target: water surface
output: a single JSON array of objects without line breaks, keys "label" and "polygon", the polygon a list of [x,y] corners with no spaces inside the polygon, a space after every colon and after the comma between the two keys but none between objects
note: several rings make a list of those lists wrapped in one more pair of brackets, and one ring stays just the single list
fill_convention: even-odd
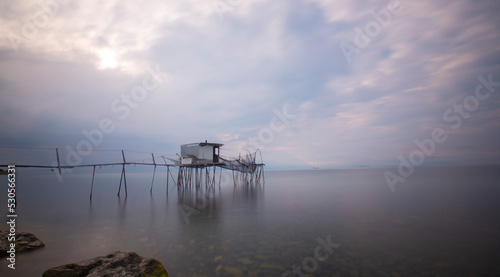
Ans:
[{"label": "water surface", "polygon": [[[167,197],[165,172],[158,170],[152,194],[150,194],[151,173],[127,173],[128,197],[124,195],[123,187],[120,198],[116,195],[120,179],[120,170],[105,173],[98,170],[94,185],[93,200],[89,201],[91,174],[83,173],[66,174],[60,184],[54,174],[44,171],[20,170],[17,177],[18,193],[18,231],[32,232],[46,244],[45,248],[17,255],[16,271],[8,269],[6,259],[0,262],[0,276],[41,276],[43,271],[51,267],[111,253],[117,250],[136,252],[140,255],[155,258],[162,262],[171,276],[280,276],[287,271],[309,272],[314,276],[500,276],[500,203],[500,167],[421,167],[392,193],[383,176],[385,169],[302,170],[290,171],[265,171],[265,185],[234,185],[222,184],[209,191],[192,189],[179,193],[171,181]],[[332,254],[327,254],[319,241],[329,241],[337,246]],[[6,193],[2,193],[1,206],[6,208]],[[315,258],[315,249],[319,246],[321,259]],[[290,276],[301,276],[291,272]]]}]

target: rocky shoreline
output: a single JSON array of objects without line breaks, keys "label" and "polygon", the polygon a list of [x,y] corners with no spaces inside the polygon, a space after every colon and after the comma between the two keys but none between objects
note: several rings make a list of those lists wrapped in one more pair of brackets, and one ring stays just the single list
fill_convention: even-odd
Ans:
[{"label": "rocky shoreline", "polygon": [[[43,277],[80,277],[91,276],[95,277],[100,276],[146,277],[168,277],[168,273],[162,264],[158,260],[150,258],[143,257],[134,252],[124,252],[116,251],[115,253],[90,259],[85,260],[78,262],[59,266],[48,269],[43,273]],[[15,232],[15,253],[19,253],[36,249],[46,245],[34,235],[30,233],[22,232]],[[10,244],[14,242],[8,240],[10,233],[7,231],[0,231],[0,257],[8,256],[11,249]]]},{"label": "rocky shoreline", "polygon": [[75,263],[68,264],[48,269],[43,273],[43,277],[65,277],[104,276],[140,277],[168,277],[168,273],[159,261],[151,258],[142,257],[133,252],[124,252],[116,251],[115,253],[90,259],[85,260]]},{"label": "rocky shoreline", "polygon": [[15,241],[8,241],[8,237],[10,233],[7,231],[0,231],[0,257],[8,256],[7,250],[8,252],[10,249],[10,244],[15,242],[15,251],[16,253],[33,250],[45,246],[43,242],[34,235],[30,233],[22,232],[15,232]]}]

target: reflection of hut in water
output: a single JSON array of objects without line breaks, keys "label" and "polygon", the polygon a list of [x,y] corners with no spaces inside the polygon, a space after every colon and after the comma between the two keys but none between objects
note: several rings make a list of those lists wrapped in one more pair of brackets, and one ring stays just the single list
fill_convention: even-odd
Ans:
[{"label": "reflection of hut in water", "polygon": [[[236,158],[226,157],[221,157],[220,152],[220,148],[224,145],[219,143],[210,143],[206,141],[204,142],[185,144],[181,145],[181,154],[177,160],[172,160],[178,168],[178,175],[177,180],[179,211],[186,223],[195,218],[199,219],[202,218],[215,217],[216,207],[220,205],[220,198],[218,201],[216,195],[220,192],[221,181],[226,185],[230,182],[235,185],[233,192],[237,191],[237,184],[241,184],[252,192],[260,189],[260,184],[263,184],[264,179],[262,157],[259,150],[253,153],[247,152],[244,157],[240,156]],[[258,153],[262,162],[256,163]],[[216,184],[220,186],[217,194]],[[194,215],[198,215],[198,217],[191,217]]]}]

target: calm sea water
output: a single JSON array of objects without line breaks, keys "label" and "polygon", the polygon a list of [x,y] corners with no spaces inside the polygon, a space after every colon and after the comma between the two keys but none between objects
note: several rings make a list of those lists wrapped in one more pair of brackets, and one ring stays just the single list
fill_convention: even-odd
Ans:
[{"label": "calm sea water", "polygon": [[[368,169],[277,171],[265,171],[265,186],[223,185],[210,192],[191,190],[180,194],[171,182],[167,197],[165,171],[158,170],[152,196],[149,192],[152,173],[127,173],[128,197],[116,195],[120,178],[120,170],[106,174],[98,170],[95,181],[93,201],[89,201],[91,174],[66,174],[61,184],[52,173],[26,170],[18,172],[18,231],[32,232],[46,244],[45,248],[17,255],[16,270],[7,269],[7,260],[0,261],[0,276],[41,276],[43,271],[51,267],[111,253],[116,250],[136,252],[140,255],[159,259],[172,276],[281,276],[287,271],[291,272],[289,276],[462,276],[500,276],[500,167],[421,167],[392,193],[383,176],[385,169]],[[1,191],[0,205],[6,209],[6,191]],[[1,182],[7,184],[7,177],[1,176]]]}]

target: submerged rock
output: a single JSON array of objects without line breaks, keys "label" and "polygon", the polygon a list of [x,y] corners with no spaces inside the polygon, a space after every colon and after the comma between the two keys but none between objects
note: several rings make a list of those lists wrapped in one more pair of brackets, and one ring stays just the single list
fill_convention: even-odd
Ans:
[{"label": "submerged rock", "polygon": [[285,267],[282,266],[277,264],[276,264],[265,263],[261,264],[259,268],[263,269],[267,269],[283,271],[285,270]]},{"label": "submerged rock", "polygon": [[142,276],[155,277],[168,277],[168,273],[160,262],[154,259],[142,257],[133,252],[122,252],[118,251],[113,254],[98,257],[91,259],[81,261],[76,263],[68,264],[52,268],[47,270],[43,273],[43,277],[58,277],[62,276],[71,277],[79,277],[90,276],[94,277],[103,276],[144,277]]},{"label": "submerged rock", "polygon": [[228,266],[224,267],[224,269],[228,274],[235,275],[242,275],[243,271],[240,269],[236,267],[232,266]]},{"label": "submerged rock", "polygon": [[13,240],[9,241],[9,238],[13,238],[8,231],[0,231],[0,257],[7,256],[7,251],[10,251],[10,243],[15,243],[15,249],[17,253],[20,252],[27,251],[42,247],[44,246],[44,243],[31,233],[21,232],[15,232],[15,241]]},{"label": "submerged rock", "polygon": [[241,258],[237,260],[239,262],[245,265],[249,265],[253,263],[253,261],[246,257],[245,258]]}]

